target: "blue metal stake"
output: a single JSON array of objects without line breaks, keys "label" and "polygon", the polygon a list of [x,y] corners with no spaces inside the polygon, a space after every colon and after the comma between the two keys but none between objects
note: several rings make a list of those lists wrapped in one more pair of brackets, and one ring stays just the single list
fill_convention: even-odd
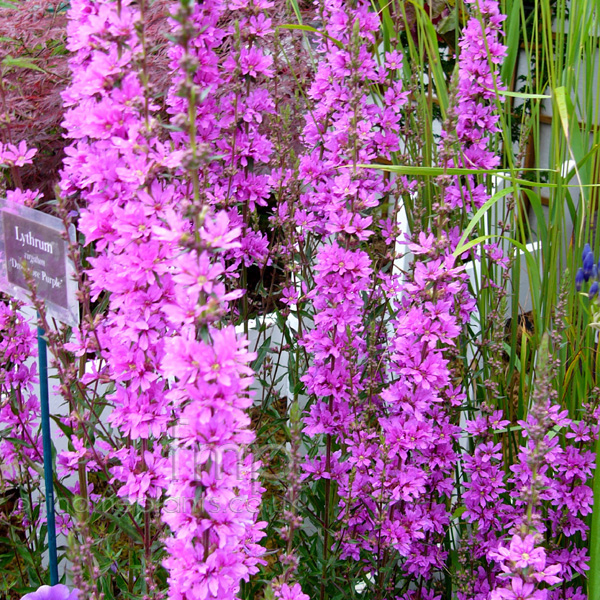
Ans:
[{"label": "blue metal stake", "polygon": [[58,585],[58,569],[54,504],[53,481],[52,454],[48,384],[47,347],[44,337],[44,330],[38,326],[39,379],[40,386],[41,421],[42,425],[44,470],[47,516],[47,527],[50,575],[50,585]]}]

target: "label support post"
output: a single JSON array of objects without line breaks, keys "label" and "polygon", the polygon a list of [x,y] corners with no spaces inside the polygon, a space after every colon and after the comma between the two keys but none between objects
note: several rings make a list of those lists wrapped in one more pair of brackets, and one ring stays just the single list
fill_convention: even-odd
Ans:
[{"label": "label support post", "polygon": [[53,480],[52,447],[50,425],[47,355],[47,345],[44,337],[44,330],[38,326],[37,332],[39,364],[40,397],[43,446],[44,472],[46,503],[50,581],[50,585],[58,585],[58,568],[54,503]]}]

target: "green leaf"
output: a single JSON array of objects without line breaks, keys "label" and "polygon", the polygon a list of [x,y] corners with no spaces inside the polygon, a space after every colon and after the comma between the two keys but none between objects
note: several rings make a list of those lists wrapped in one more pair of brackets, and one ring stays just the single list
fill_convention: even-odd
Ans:
[{"label": "green leaf", "polygon": [[293,9],[299,24],[302,24],[302,19],[301,14],[297,0],[290,0]]},{"label": "green leaf", "polygon": [[507,20],[505,26],[506,36],[505,41],[507,49],[507,53],[501,67],[501,79],[505,86],[510,86],[521,49],[520,46],[520,37],[522,33],[520,26],[520,21],[522,0],[506,1],[506,10]]},{"label": "green leaf", "polygon": [[538,239],[540,239],[543,247],[547,245],[548,235],[548,228],[546,224],[546,217],[543,210],[542,200],[540,196],[531,190],[525,187],[523,187],[521,191],[528,197],[530,206],[536,216],[537,228],[537,232]]},{"label": "green leaf", "polygon": [[[514,191],[514,187],[508,187],[500,190],[493,195],[477,212],[473,217],[466,228],[457,246],[458,249],[463,245],[468,238],[471,232],[482,218],[493,206],[500,199]],[[454,255],[458,257],[458,254]]]},{"label": "green leaf", "polygon": [[2,439],[12,443],[13,444],[17,446],[22,446],[28,448],[32,448],[33,446],[32,445],[29,441],[18,438],[15,438],[7,436],[0,436],[1,438]]},{"label": "green leaf", "polygon": [[34,70],[40,72],[44,73],[45,71],[34,63],[32,59],[28,59],[21,57],[13,57],[9,55],[2,60],[2,66],[10,68],[17,68]]},{"label": "green leaf", "polygon": [[338,48],[342,49],[344,46],[342,42],[332,37],[320,30],[310,26],[297,24],[285,24],[275,27],[278,29],[284,29],[299,30],[314,33],[322,36],[330,41],[335,44]]},{"label": "green leaf", "polygon": [[272,588],[270,584],[265,590],[264,593],[265,600],[274,600],[275,596]]},{"label": "green leaf", "polygon": [[569,140],[569,119],[566,94],[566,88],[563,86],[554,89],[554,95],[560,119],[561,124],[567,140]]},{"label": "green leaf", "polygon": [[466,510],[466,507],[462,506],[459,506],[454,512],[452,516],[453,519],[460,517]]},{"label": "green leaf", "polygon": [[257,351],[257,357],[253,362],[251,367],[254,372],[258,371],[261,367],[270,348],[271,342],[271,336],[269,336]]},{"label": "green leaf", "polygon": [[0,555],[0,571],[4,570],[14,559],[15,558],[13,554],[2,554],[4,555]]},{"label": "green leaf", "polygon": [[124,532],[128,535],[130,539],[137,543],[144,543],[140,535],[136,529],[131,525],[131,522],[127,516],[120,517],[116,515],[109,511],[104,512],[105,517],[113,522]]},{"label": "green leaf", "polygon": [[[552,97],[549,95],[540,94],[532,93],[528,93],[514,92],[506,90],[498,90],[498,95],[505,96],[514,98],[531,99],[549,99]],[[487,90],[490,91],[495,91],[493,90]]]},{"label": "green leaf", "polygon": [[[374,163],[372,164],[360,164],[356,166],[359,168],[387,171],[404,175],[423,176],[436,177],[446,175],[455,175],[459,176],[472,174],[473,175],[493,174],[502,179],[528,186],[533,187],[555,188],[558,184],[548,183],[542,183],[516,178],[509,172],[505,169],[476,169],[462,168],[424,167],[408,165],[386,165]],[[532,172],[539,171],[548,172],[550,169],[521,169],[521,172]],[[352,165],[345,165],[338,168],[352,168]]]},{"label": "green leaf", "polygon": [[515,359],[514,357],[515,365],[516,368],[519,373],[523,372],[522,371],[521,366],[521,362],[515,351],[515,349],[507,343],[503,341],[503,347],[504,351],[508,356],[512,356],[514,352]]},{"label": "green leaf", "polygon": [[466,252],[475,246],[495,236],[492,235],[484,235],[476,238],[472,240],[465,244],[459,244],[452,254],[456,257]]},{"label": "green leaf", "polygon": [[440,52],[438,42],[438,33],[433,24],[429,15],[421,4],[413,0],[411,3],[415,9],[420,24],[422,28],[423,37],[429,58],[429,63],[435,84],[436,95],[439,103],[442,114],[444,120],[448,108],[449,100],[446,80],[440,58]]},{"label": "green leaf", "polygon": [[12,546],[17,552],[21,557],[27,566],[34,566],[33,558],[31,554],[28,550],[26,546],[20,544],[16,544]]}]

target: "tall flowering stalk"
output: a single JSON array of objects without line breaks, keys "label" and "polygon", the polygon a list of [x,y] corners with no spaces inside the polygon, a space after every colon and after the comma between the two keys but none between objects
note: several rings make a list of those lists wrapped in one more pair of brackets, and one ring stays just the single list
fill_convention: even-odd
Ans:
[{"label": "tall flowering stalk", "polygon": [[174,261],[175,301],[165,307],[170,321],[177,329],[177,334],[167,340],[167,352],[161,366],[162,372],[175,380],[169,393],[177,418],[175,466],[162,515],[173,533],[165,542],[169,556],[164,563],[169,571],[169,598],[234,598],[239,590],[239,581],[256,572],[263,549],[256,544],[264,535],[261,530],[265,524],[256,522],[261,489],[256,480],[258,465],[244,449],[254,440],[246,411],[252,402],[248,393],[252,372],[248,365],[255,356],[247,351],[247,342],[237,336],[233,326],[220,327],[219,322],[227,313],[228,302],[239,295],[227,292],[219,279],[224,270],[223,253],[238,244],[239,228],[231,228],[225,212],[206,214],[203,219],[200,239]]},{"label": "tall flowering stalk", "polygon": [[[237,2],[212,0],[190,14],[190,23],[181,25],[187,41],[172,47],[170,53],[175,74],[168,98],[168,110],[173,116],[174,123],[189,111],[194,130],[193,139],[181,131],[173,135],[174,142],[187,149],[191,145],[187,166],[194,175],[194,201],[227,209],[233,226],[239,226],[244,230],[239,245],[229,249],[233,263],[231,270],[242,263],[242,270],[254,264],[264,267],[269,260],[266,235],[252,225],[251,217],[257,206],[265,206],[273,186],[264,166],[269,163],[273,147],[266,125],[269,116],[274,110],[274,104],[266,84],[273,75],[272,65],[273,61],[269,48],[273,33],[272,23],[266,12],[273,4],[264,0]],[[219,158],[198,164],[201,153]],[[219,51],[222,47],[228,48],[226,55]]]},{"label": "tall flowering stalk", "polygon": [[[170,99],[170,110],[182,131],[173,136],[177,147],[188,148],[183,167],[179,210],[170,213],[159,235],[179,245],[171,263],[174,296],[162,309],[175,333],[169,337],[160,372],[173,381],[168,394],[176,419],[176,467],[171,477],[162,518],[173,534],[166,539],[169,598],[235,598],[241,582],[257,572],[264,551],[258,544],[266,524],[256,521],[262,489],[257,480],[258,464],[247,450],[254,437],[246,411],[253,403],[248,389],[252,381],[250,363],[256,356],[247,350],[248,341],[238,336],[233,325],[225,325],[230,303],[245,294],[227,281],[232,265],[248,264],[262,245],[252,242],[263,238],[245,229],[249,210],[263,201],[264,192],[253,195],[266,178],[254,176],[249,165],[268,155],[268,144],[261,150],[262,136],[252,123],[261,123],[260,111],[269,109],[268,96],[257,90],[254,96],[240,83],[268,75],[269,60],[251,43],[269,33],[269,23],[259,11],[260,5],[247,8],[250,20],[240,4],[240,22],[226,33],[216,26],[226,5],[216,2],[201,6],[180,5],[174,14],[177,30],[177,42],[170,54],[178,73]],[[222,62],[215,49],[226,34],[232,35],[235,52]],[[212,151],[225,151],[224,165],[210,160]],[[237,110],[255,112],[240,125]],[[252,32],[250,40],[240,34],[240,24]],[[237,95],[224,95],[228,81]],[[223,121],[214,120],[215,112],[223,109]]]},{"label": "tall flowering stalk", "polygon": [[[110,417],[111,422],[133,440],[157,438],[166,433],[169,415],[162,389],[163,385],[154,372],[162,356],[161,339],[166,327],[158,308],[170,292],[165,264],[169,250],[152,236],[152,226],[159,222],[173,196],[173,188],[154,179],[153,174],[177,164],[177,156],[165,156],[166,149],[152,133],[152,124],[145,91],[137,71],[136,57],[143,52],[135,28],[140,16],[138,11],[126,3],[100,2],[83,2],[72,5],[69,48],[77,52],[72,61],[74,73],[73,83],[65,95],[65,103],[72,108],[67,112],[64,124],[71,138],[78,141],[69,149],[61,186],[66,194],[77,193],[82,205],[79,226],[88,244],[95,242],[96,256],[90,258],[92,268],[88,271],[92,300],[109,291],[112,305],[108,317],[96,334],[106,353],[111,378],[120,383],[113,397],[115,408]],[[123,340],[115,352],[114,340]],[[100,163],[110,167],[99,170]]]},{"label": "tall flowering stalk", "polygon": [[[315,272],[311,289],[307,295],[314,311],[314,326],[304,333],[301,343],[314,359],[303,379],[308,393],[315,397],[303,431],[310,436],[325,434],[324,449],[303,467],[312,478],[324,479],[325,504],[323,508],[324,545],[323,556],[325,562],[334,542],[329,536],[332,510],[339,502],[345,527],[336,531],[337,543],[343,543],[342,556],[358,557],[361,547],[373,548],[364,522],[356,532],[348,503],[354,492],[355,468],[362,470],[371,459],[378,436],[369,419],[368,381],[363,378],[368,357],[365,321],[365,298],[372,294],[373,268],[369,255],[361,245],[373,235],[371,209],[377,206],[389,189],[383,175],[358,168],[379,154],[390,156],[390,152],[399,149],[392,134],[400,121],[396,110],[368,102],[367,86],[370,81],[384,82],[389,67],[379,69],[367,47],[379,25],[376,17],[363,2],[352,11],[342,2],[324,2],[322,9],[324,24],[338,44],[325,37],[319,48],[320,60],[309,94],[314,103],[304,131],[305,152],[300,161],[300,175],[306,188],[298,205],[284,204],[279,209],[291,215],[302,231],[298,239],[301,251],[311,253],[314,241],[322,239],[322,245],[315,244]],[[386,105],[398,108],[405,102],[405,95],[397,85],[386,98]],[[395,70],[401,57],[395,55],[389,68]],[[338,500],[333,495],[332,482],[338,483]],[[324,567],[321,597],[324,593],[327,574]],[[362,514],[356,514],[356,524],[362,520]],[[350,539],[343,533],[350,526]]]},{"label": "tall flowering stalk", "polygon": [[35,532],[46,519],[39,513],[42,503],[39,498],[43,460],[42,439],[40,428],[40,404],[33,387],[38,381],[37,373],[35,328],[23,316],[21,303],[14,301],[1,301],[0,306],[0,359],[2,367],[0,371],[0,419],[2,440],[0,444],[0,489],[6,501],[12,498],[16,505],[10,515],[5,513],[1,519],[6,523],[18,519],[21,525],[18,529],[25,533],[28,543],[32,543]]},{"label": "tall flowering stalk", "polygon": [[[463,566],[458,574],[460,598],[566,598],[582,592],[566,586],[548,592],[549,587],[586,573],[586,554],[573,545],[570,538],[578,532],[585,537],[587,529],[580,515],[588,514],[591,490],[586,483],[593,460],[591,453],[570,446],[568,441],[575,433],[570,431],[567,438],[555,434],[571,423],[552,397],[551,372],[547,366],[548,352],[547,344],[540,351],[536,389],[526,420],[519,422],[527,441],[518,451],[511,465],[506,465],[506,435],[500,436],[509,424],[502,413],[484,404],[480,415],[465,424],[465,430],[473,438],[474,454],[463,458],[461,471],[466,481],[461,495],[465,505],[463,518],[471,524],[462,540],[459,552]],[[493,68],[500,63],[507,51],[500,41],[503,18],[495,1],[473,3],[474,13],[463,31],[454,104],[448,114],[456,130],[446,126],[442,156],[445,166],[490,169],[500,164],[490,145],[490,135],[499,131],[494,106],[499,88],[497,71]],[[444,200],[448,215],[457,208],[468,211],[481,207],[489,198],[486,188],[468,175],[454,180],[445,190]],[[497,246],[486,246],[492,260],[504,268],[507,262]],[[562,543],[547,546],[544,537],[550,528],[554,539],[562,538]],[[588,428],[581,425],[583,436],[590,440],[592,435]],[[497,392],[497,388],[489,383],[489,390]],[[490,364],[496,364],[498,359],[490,358]],[[573,463],[580,466],[573,472]]]},{"label": "tall flowering stalk", "polygon": [[[459,45],[461,50],[458,60],[458,75],[447,122],[442,133],[443,140],[442,166],[472,169],[494,169],[500,164],[500,158],[490,144],[493,134],[500,131],[496,104],[500,99],[497,92],[501,89],[496,68],[506,55],[506,48],[501,42],[502,31],[501,26],[506,17],[500,12],[498,3],[494,0],[474,0],[469,2],[474,12],[463,29]],[[445,188],[443,201],[449,209],[464,208],[468,210],[480,208],[488,199],[486,185],[477,182],[475,175],[467,175],[463,178],[454,177],[451,184]]]},{"label": "tall flowering stalk", "polygon": [[[489,553],[489,557],[498,562],[502,570],[496,589],[492,593],[492,598],[510,598],[527,590],[532,598],[564,599],[581,593],[581,589],[564,588],[548,591],[549,587],[557,583],[568,582],[589,569],[586,549],[577,548],[572,539],[578,534],[585,538],[589,527],[582,518],[591,512],[593,493],[587,482],[591,477],[595,458],[591,451],[566,444],[565,440],[591,441],[597,439],[597,430],[584,420],[577,424],[572,422],[556,402],[556,395],[552,388],[551,379],[554,369],[549,347],[549,339],[546,334],[542,341],[537,369],[536,388],[526,420],[521,422],[525,444],[521,448],[515,464],[511,466],[515,510],[510,529],[512,535],[508,547],[503,543]],[[552,541],[563,537],[563,544],[548,543],[544,537],[549,533]],[[564,437],[556,434],[567,427]]]},{"label": "tall flowering stalk", "polygon": [[[407,96],[397,75],[403,64],[399,51],[387,52],[379,67],[369,49],[379,25],[376,16],[363,3],[351,9],[345,2],[324,2],[323,17],[329,35],[319,47],[320,61],[309,94],[315,103],[304,132],[305,154],[300,161],[300,173],[307,187],[297,207],[288,206],[301,230],[298,240],[301,250],[315,253],[315,271],[304,297],[314,311],[313,321],[300,342],[313,359],[303,380],[314,401],[305,420],[305,433],[312,437],[324,435],[323,443],[303,467],[308,477],[324,480],[324,562],[330,552],[363,565],[370,577],[377,599],[395,591],[402,580],[416,582],[424,595],[444,566],[447,557],[441,546],[449,520],[447,504],[452,494],[456,456],[453,447],[459,429],[451,423],[451,407],[459,405],[463,395],[453,386],[446,352],[453,353],[460,326],[473,304],[466,291],[464,277],[445,247],[436,248],[432,235],[409,247],[419,256],[410,275],[386,273],[367,251],[375,233],[390,244],[406,232],[398,232],[390,220],[374,221],[381,205],[390,198],[399,198],[416,187],[404,178],[393,180],[359,166],[378,158],[391,160],[400,149],[398,141]],[[371,84],[382,87],[381,102],[373,102],[366,92]],[[390,252],[386,257],[391,262],[401,257]],[[322,598],[328,573],[324,565]],[[327,533],[334,527],[333,540]]]},{"label": "tall flowering stalk", "polygon": [[[167,484],[168,460],[166,454],[171,412],[159,366],[164,355],[164,338],[169,328],[161,307],[172,297],[171,280],[168,270],[170,247],[152,233],[175,198],[175,187],[159,177],[178,164],[179,157],[160,141],[153,116],[154,106],[147,84],[142,14],[145,6],[123,2],[84,0],[72,3],[68,29],[73,79],[63,96],[67,109],[64,125],[70,140],[60,187],[66,203],[79,208],[78,228],[85,236],[85,243],[93,246],[81,293],[89,301],[108,300],[108,308],[102,316],[84,311],[81,328],[65,350],[85,359],[91,352],[98,360],[87,373],[80,373],[78,407],[70,397],[73,451],[62,457],[64,467],[79,474],[73,490],[89,502],[91,510],[100,497],[86,474],[98,470],[116,495],[142,507],[141,522],[129,512],[130,519],[142,538],[146,595],[156,594],[155,563],[151,553],[157,512],[149,504],[159,500]],[[107,381],[115,382],[114,392],[103,399],[96,395],[97,387]],[[110,404],[108,419],[111,431],[101,424],[99,402]],[[78,517],[83,520],[82,539],[88,539],[85,510]]]}]

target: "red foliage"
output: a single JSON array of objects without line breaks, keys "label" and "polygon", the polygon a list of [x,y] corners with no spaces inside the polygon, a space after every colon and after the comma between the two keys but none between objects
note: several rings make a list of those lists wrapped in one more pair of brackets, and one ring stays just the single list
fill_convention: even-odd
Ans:
[{"label": "red foliage", "polygon": [[[46,198],[52,198],[66,143],[61,126],[63,112],[61,94],[69,80],[68,52],[65,48],[68,3],[61,0],[24,0],[9,8],[0,8],[0,118],[0,141],[15,143],[23,140],[39,150],[33,165],[23,168],[20,173],[23,187],[42,190]],[[155,0],[145,13],[148,68],[158,97],[167,89],[169,71],[165,48],[166,42],[164,35],[169,29],[166,23],[168,0]]]}]

